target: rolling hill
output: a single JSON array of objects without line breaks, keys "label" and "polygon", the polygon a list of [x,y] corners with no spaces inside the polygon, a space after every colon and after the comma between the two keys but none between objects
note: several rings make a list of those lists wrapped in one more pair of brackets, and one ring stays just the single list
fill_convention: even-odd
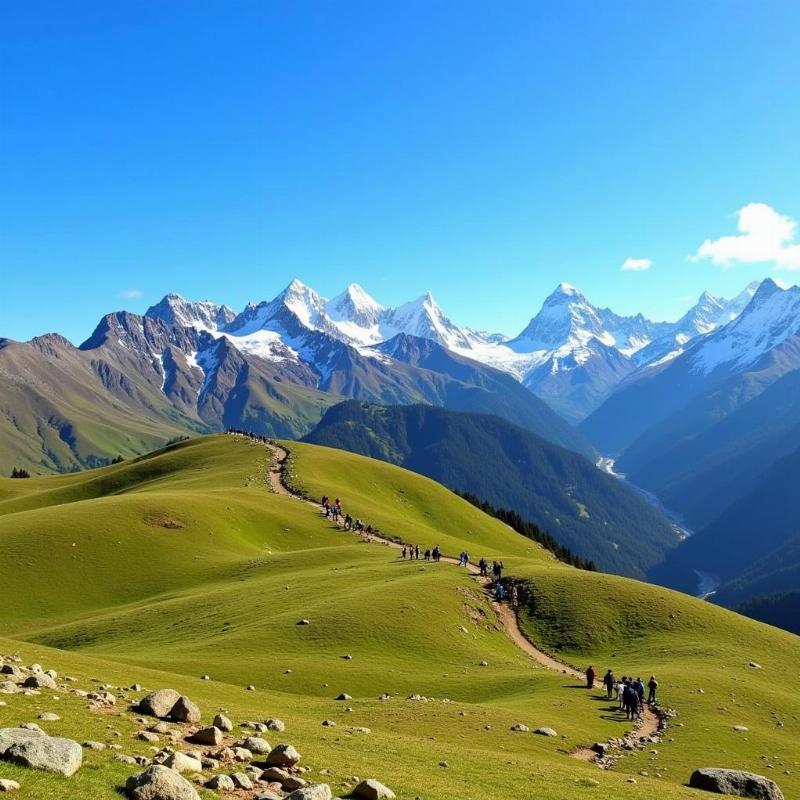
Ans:
[{"label": "rolling hill", "polygon": [[[483,800],[501,787],[503,795],[567,800],[606,797],[685,799],[699,796],[684,785],[694,767],[714,765],[765,771],[764,753],[788,798],[800,790],[796,761],[798,701],[791,687],[800,648],[796,637],[671,591],[622,578],[572,569],[427,478],[385,463],[327,448],[290,442],[292,479],[312,495],[340,495],[347,508],[393,537],[503,558],[508,573],[528,582],[531,592],[519,620],[534,641],[578,664],[612,665],[619,673],[658,674],[664,701],[677,709],[677,723],[656,748],[629,751],[608,771],[569,756],[570,749],[618,735],[628,727],[598,694],[575,690],[574,680],[530,661],[499,628],[493,607],[468,575],[452,565],[402,561],[397,551],[332,527],[311,506],[268,491],[269,454],[261,445],[214,435],[182,443],[151,455],[80,474],[18,481],[0,480],[0,579],[6,600],[0,628],[0,651],[49,666],[73,678],[72,687],[172,686],[190,695],[209,716],[222,708],[235,720],[280,716],[311,771],[306,776],[340,788],[351,774],[377,776],[403,798]],[[39,721],[49,732],[117,744],[127,753],[148,755],[148,744],[135,738],[140,727],[124,707],[91,714],[77,694],[45,692],[38,696],[4,695],[0,726],[30,721],[43,711],[57,711],[60,721]],[[113,751],[86,751],[84,767],[69,780],[0,761],[0,777],[19,780],[21,800],[69,796],[74,800],[110,800],[135,768],[114,760]],[[510,732],[516,722],[556,727],[556,738]],[[350,712],[332,698],[348,691]],[[139,696],[141,692],[116,688],[117,694]],[[418,692],[427,702],[405,700]]]},{"label": "rolling hill", "polygon": [[384,407],[349,401],[329,409],[316,429],[303,441],[344,449],[398,464],[462,492],[468,492],[496,506],[511,509],[538,525],[579,556],[595,561],[601,569],[640,577],[679,541],[668,520],[629,487],[601,471],[583,457],[556,446],[498,417],[454,412],[423,406]]}]

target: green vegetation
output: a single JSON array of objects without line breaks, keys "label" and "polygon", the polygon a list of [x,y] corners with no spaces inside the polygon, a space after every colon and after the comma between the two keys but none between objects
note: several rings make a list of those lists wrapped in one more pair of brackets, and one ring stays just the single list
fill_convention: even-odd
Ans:
[{"label": "green vegetation", "polygon": [[650,566],[661,561],[667,551],[679,543],[669,521],[626,484],[600,470],[582,456],[552,444],[534,434],[496,416],[455,412],[423,405],[384,407],[349,400],[328,410],[319,425],[303,441],[335,447],[388,461],[425,475],[460,492],[467,493],[500,508],[512,509],[582,559],[594,562],[602,569],[642,578]]},{"label": "green vegetation", "polygon": [[[404,798],[483,800],[488,796],[565,800],[597,798],[688,800],[699,795],[683,786],[695,766],[734,766],[766,773],[765,754],[787,798],[800,792],[797,747],[800,704],[793,689],[799,639],[694,599],[622,578],[575,569],[436,483],[393,465],[327,448],[291,443],[293,479],[311,495],[339,495],[349,511],[397,538],[504,560],[508,573],[528,579],[534,594],[521,619],[532,637],[577,664],[614,665],[618,672],[657,673],[666,702],[678,709],[680,723],[655,750],[626,755],[615,770],[605,772],[566,755],[569,749],[620,734],[627,726],[595,695],[573,688],[575,681],[531,662],[499,628],[491,605],[470,576],[452,565],[402,562],[396,550],[335,529],[308,505],[267,491],[268,450],[234,437],[214,436],[176,444],[157,453],[85,473],[19,481],[0,479],[0,584],[3,588],[0,650],[77,677],[77,687],[90,690],[98,679],[119,686],[174,687],[198,701],[207,719],[222,707],[236,720],[280,716],[288,725],[280,739],[294,743],[317,779],[323,766],[334,773],[324,779],[337,789],[345,775],[377,776]],[[3,695],[0,727],[34,720],[40,710],[56,711],[63,720],[41,726],[75,738],[119,742],[126,753],[147,753],[147,743],[134,741],[134,714],[91,714],[77,697]],[[117,788],[131,771],[107,752],[87,752],[85,766],[69,780],[0,763],[0,775],[21,781],[20,800],[68,796],[73,800],[118,800]],[[515,722],[556,727],[558,739],[509,732]],[[353,695],[351,714],[333,699],[340,691]],[[404,700],[416,692],[435,699],[426,704]],[[369,736],[348,732],[352,725],[371,728]],[[749,733],[735,734],[732,724],[748,725]],[[322,728],[322,719],[335,719],[337,728]]]}]

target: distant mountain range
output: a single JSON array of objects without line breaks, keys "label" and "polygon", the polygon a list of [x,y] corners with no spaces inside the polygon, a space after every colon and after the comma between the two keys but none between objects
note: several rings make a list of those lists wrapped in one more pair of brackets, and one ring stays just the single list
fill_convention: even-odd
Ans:
[{"label": "distant mountain range", "polygon": [[472,494],[497,506],[512,509],[544,530],[581,557],[592,560],[602,569],[640,578],[678,544],[679,536],[666,519],[629,486],[605,473],[578,454],[552,444],[530,432],[494,415],[455,412],[423,405],[383,407],[350,400],[329,409],[318,426],[303,441],[334,447],[388,461],[425,475],[453,489]]}]

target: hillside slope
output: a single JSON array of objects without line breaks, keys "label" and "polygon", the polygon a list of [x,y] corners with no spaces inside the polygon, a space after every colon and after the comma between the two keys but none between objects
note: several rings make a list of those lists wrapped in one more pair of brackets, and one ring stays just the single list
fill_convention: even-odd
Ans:
[{"label": "hillside slope", "polygon": [[382,407],[350,401],[329,409],[320,424],[303,441],[344,449],[404,466],[461,492],[468,492],[499,507],[514,509],[582,557],[595,561],[603,569],[640,577],[679,541],[667,520],[625,484],[604,473],[582,457],[558,447],[495,416],[459,413],[423,406]]},{"label": "hillside slope", "polygon": [[[94,678],[115,685],[173,686],[199,702],[206,719],[222,707],[236,720],[281,716],[287,723],[285,738],[299,748],[312,780],[324,779],[338,791],[350,774],[377,776],[404,798],[483,800],[502,787],[502,795],[567,800],[606,797],[685,799],[698,796],[683,786],[692,768],[716,764],[762,770],[761,754],[770,753],[776,776],[789,798],[800,789],[795,766],[799,707],[791,682],[800,647],[794,637],[678,594],[613,576],[582,572],[558,563],[535,545],[426,478],[385,463],[326,448],[292,443],[291,474],[309,493],[339,495],[350,510],[393,536],[504,559],[508,573],[532,582],[533,597],[520,614],[531,635],[579,663],[612,664],[618,672],[645,674],[655,666],[666,702],[677,707],[680,721],[654,753],[633,750],[608,772],[569,757],[567,750],[618,735],[628,726],[597,694],[574,690],[572,680],[532,663],[500,630],[493,607],[466,574],[452,565],[402,561],[397,551],[334,528],[306,503],[267,492],[269,457],[264,446],[216,435],[187,442],[146,457],[82,474],[0,483],[0,583],[8,602],[0,621],[0,649],[73,675],[79,689],[92,689]],[[139,727],[124,705],[105,714],[87,714],[84,700],[64,694],[58,703],[47,692],[37,697],[4,695],[0,725],[15,725],[56,709],[62,721],[40,723],[50,731],[117,744],[127,753],[148,755],[148,744],[135,738]],[[86,765],[68,781],[71,800],[112,800],[133,768],[116,762],[112,752],[86,752]],[[21,781],[20,800],[64,797],[65,779],[0,762],[0,775]],[[518,722],[556,727],[557,738],[512,733],[509,727]],[[332,699],[340,692],[352,694],[350,713]],[[738,722],[749,726],[747,737],[731,730]],[[413,692],[430,698],[428,702],[407,702]],[[745,666],[750,657],[764,666],[759,672]],[[702,676],[706,693],[697,695],[698,676]],[[774,725],[777,708],[786,727]]]}]

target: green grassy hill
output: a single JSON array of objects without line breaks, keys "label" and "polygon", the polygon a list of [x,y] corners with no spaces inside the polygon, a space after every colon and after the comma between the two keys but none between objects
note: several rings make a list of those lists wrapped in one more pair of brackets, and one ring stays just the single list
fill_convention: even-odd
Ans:
[{"label": "green grassy hill", "polygon": [[[324,778],[336,791],[346,775],[376,776],[403,798],[484,800],[487,796],[531,798],[689,798],[701,796],[683,786],[694,767],[716,765],[767,771],[791,798],[800,792],[798,754],[800,704],[793,689],[800,639],[671,591],[621,578],[575,570],[426,478],[382,462],[311,445],[291,444],[293,479],[310,493],[340,495],[348,509],[392,535],[454,553],[503,557],[508,573],[531,580],[534,600],[521,617],[532,638],[583,666],[588,659],[622,673],[658,674],[666,703],[678,709],[678,723],[656,748],[626,755],[614,770],[604,771],[566,755],[571,748],[621,734],[627,727],[595,694],[574,688],[575,680],[532,663],[497,626],[492,607],[470,576],[450,564],[403,563],[395,550],[334,529],[307,504],[268,491],[266,449],[243,440],[217,435],[187,442],[136,460],[76,475],[18,481],[0,480],[0,650],[75,676],[79,688],[93,688],[95,679],[119,686],[175,687],[199,702],[208,720],[221,707],[237,720],[280,716],[288,725],[280,739],[294,743],[318,780],[323,767],[333,772]],[[48,691],[37,697],[2,696],[0,727],[35,720],[39,710],[56,710],[63,720],[42,726],[76,738],[119,742],[126,753],[148,753],[132,714],[90,714],[77,697],[54,700]],[[0,775],[21,781],[20,800],[68,796],[73,800],[111,800],[133,768],[120,764],[107,752],[87,752],[85,766],[69,780],[0,763]],[[556,739],[509,732],[515,722],[555,727]],[[342,691],[353,695],[350,714],[332,699]],[[435,698],[426,704],[406,701],[412,692]],[[733,724],[745,724],[750,731],[735,734]],[[323,728],[322,719],[334,719],[338,727]]]},{"label": "green grassy hill", "polygon": [[678,544],[678,537],[669,520],[628,485],[598,469],[583,456],[553,444],[495,415],[457,412],[423,405],[381,406],[347,400],[327,410],[321,422],[303,441],[342,449],[401,465],[461,492],[467,492],[498,507],[512,509],[541,528],[582,558],[594,561],[600,569],[643,578],[650,566],[663,560],[667,552]]}]

